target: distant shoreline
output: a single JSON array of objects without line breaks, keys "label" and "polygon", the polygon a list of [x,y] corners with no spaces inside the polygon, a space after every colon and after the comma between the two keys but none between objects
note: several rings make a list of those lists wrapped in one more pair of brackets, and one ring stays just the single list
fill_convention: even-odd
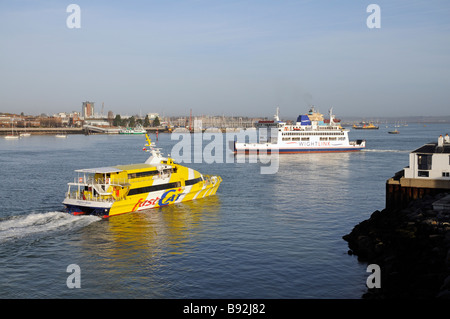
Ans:
[{"label": "distant shoreline", "polygon": [[[117,133],[103,133],[91,132],[87,134],[87,131],[83,128],[69,128],[63,127],[61,128],[14,128],[14,132],[19,134],[22,133],[29,133],[35,135],[54,135],[63,133],[68,135],[79,134],[87,135],[96,134],[100,134],[105,135],[105,134],[114,135],[120,135]],[[151,127],[153,128],[145,128],[148,133],[156,133],[157,129],[160,134],[168,131],[164,128],[157,128]],[[0,128],[0,135],[6,135],[11,133],[11,128]]]}]

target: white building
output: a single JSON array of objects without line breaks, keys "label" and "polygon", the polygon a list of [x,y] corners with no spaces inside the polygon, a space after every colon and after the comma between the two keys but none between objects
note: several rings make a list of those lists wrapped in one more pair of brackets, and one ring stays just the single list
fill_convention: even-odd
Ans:
[{"label": "white building", "polygon": [[157,113],[147,113],[147,117],[148,116],[150,121],[152,121],[157,117],[159,117],[159,114]]},{"label": "white building", "polygon": [[444,180],[450,180],[450,143],[444,141],[443,137],[439,143],[430,143],[426,144],[409,154],[409,166],[404,169],[404,178]]},{"label": "white building", "polygon": [[450,141],[440,137],[438,141],[426,144],[410,153],[409,158],[409,166],[398,172],[386,182],[386,208],[407,207],[412,200],[423,198],[428,195],[432,196],[437,194],[450,192]]}]

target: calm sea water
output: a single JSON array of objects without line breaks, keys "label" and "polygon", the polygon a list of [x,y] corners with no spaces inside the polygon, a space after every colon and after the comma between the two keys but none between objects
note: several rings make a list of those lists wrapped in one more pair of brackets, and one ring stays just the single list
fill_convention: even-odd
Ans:
[{"label": "calm sea water", "polygon": [[[385,126],[373,131],[351,130],[350,140],[362,138],[367,140],[367,150],[355,153],[281,155],[277,174],[260,174],[261,163],[195,163],[187,165],[205,174],[218,174],[224,179],[216,196],[138,213],[131,213],[104,220],[90,216],[73,216],[63,213],[62,201],[69,181],[73,180],[75,169],[144,162],[148,155],[140,150],[144,144],[143,136],[74,135],[62,140],[51,136],[33,136],[15,141],[0,138],[0,298],[311,298],[345,298],[358,299],[366,290],[366,266],[347,254],[347,244],[342,238],[358,223],[368,218],[373,211],[384,208],[385,181],[408,164],[408,153],[426,142],[435,141],[439,135],[450,131],[449,125],[427,124],[411,124],[400,128],[400,135],[389,135]],[[67,279],[72,273],[66,270],[73,263],[80,267],[80,288],[68,288]],[[157,144],[168,154],[175,143],[168,134],[160,134]]]}]

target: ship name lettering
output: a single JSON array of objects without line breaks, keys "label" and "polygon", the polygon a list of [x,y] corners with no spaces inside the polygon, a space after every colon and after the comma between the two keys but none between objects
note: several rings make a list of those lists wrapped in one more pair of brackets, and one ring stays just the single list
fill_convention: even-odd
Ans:
[{"label": "ship name lettering", "polygon": [[133,211],[134,211],[138,208],[150,206],[157,204],[155,203],[160,199],[158,196],[157,198],[149,200],[144,200],[143,198],[139,199],[139,200],[133,208],[132,212]]},{"label": "ship name lettering", "polygon": [[[162,196],[158,203],[160,207],[161,206],[164,206],[176,201],[179,197],[182,194],[175,194],[176,190],[170,190],[166,192],[165,192]],[[167,196],[171,193],[175,193],[170,196]]]}]

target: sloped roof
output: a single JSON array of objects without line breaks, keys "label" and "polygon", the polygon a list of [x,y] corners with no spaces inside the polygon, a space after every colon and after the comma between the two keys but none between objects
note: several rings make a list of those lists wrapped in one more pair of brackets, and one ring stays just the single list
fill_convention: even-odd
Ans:
[{"label": "sloped roof", "polygon": [[412,152],[415,153],[422,153],[429,154],[442,153],[446,153],[450,154],[450,143],[443,143],[445,144],[441,147],[437,147],[438,143],[437,143],[431,142],[433,143],[428,143],[419,148]]}]

